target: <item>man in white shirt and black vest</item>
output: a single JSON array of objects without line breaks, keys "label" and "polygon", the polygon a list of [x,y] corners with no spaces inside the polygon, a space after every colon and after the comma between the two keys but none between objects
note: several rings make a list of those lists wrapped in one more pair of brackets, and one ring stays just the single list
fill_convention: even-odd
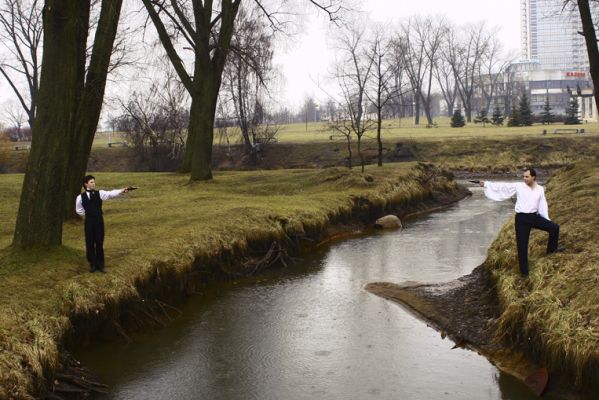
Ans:
[{"label": "man in white shirt and black vest", "polygon": [[496,201],[505,200],[516,194],[517,200],[515,206],[515,228],[519,266],[522,276],[528,277],[528,247],[530,232],[532,228],[540,229],[549,233],[547,253],[562,251],[558,246],[559,232],[559,225],[549,219],[547,202],[545,196],[544,188],[536,183],[536,172],[532,167],[523,172],[523,182],[506,183],[500,182],[490,182],[480,181],[480,186],[483,186],[486,197]]},{"label": "man in white shirt and black vest", "polygon": [[128,192],[128,188],[118,189],[107,191],[101,190],[97,191],[94,176],[86,175],[83,181],[84,192],[77,196],[76,201],[76,211],[78,215],[86,217],[84,227],[86,247],[86,254],[91,272],[99,271],[104,273],[104,252],[103,248],[104,234],[104,226],[102,206],[102,201],[112,199],[124,193]]}]

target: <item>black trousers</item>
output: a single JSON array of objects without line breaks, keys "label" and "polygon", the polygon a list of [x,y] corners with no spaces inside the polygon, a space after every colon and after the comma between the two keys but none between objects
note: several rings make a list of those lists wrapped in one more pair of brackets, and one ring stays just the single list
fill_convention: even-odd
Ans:
[{"label": "black trousers", "polygon": [[557,250],[559,237],[559,225],[535,213],[516,213],[515,220],[515,228],[519,266],[521,274],[527,277],[528,273],[528,247],[531,228],[543,230],[549,233],[547,252],[551,253]]},{"label": "black trousers", "polygon": [[87,259],[92,269],[104,269],[104,252],[103,248],[104,236],[104,225],[103,216],[95,217],[90,218],[86,217],[84,226],[86,247],[86,253]]}]

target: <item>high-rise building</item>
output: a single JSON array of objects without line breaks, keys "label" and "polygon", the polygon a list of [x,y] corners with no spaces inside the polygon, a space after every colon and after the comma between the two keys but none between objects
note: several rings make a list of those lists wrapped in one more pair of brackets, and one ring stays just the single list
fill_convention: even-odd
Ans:
[{"label": "high-rise building", "polygon": [[589,64],[584,37],[578,33],[581,29],[580,18],[576,9],[568,5],[564,6],[564,0],[521,0],[521,25],[522,55],[524,59],[539,61],[542,70],[589,71]]}]

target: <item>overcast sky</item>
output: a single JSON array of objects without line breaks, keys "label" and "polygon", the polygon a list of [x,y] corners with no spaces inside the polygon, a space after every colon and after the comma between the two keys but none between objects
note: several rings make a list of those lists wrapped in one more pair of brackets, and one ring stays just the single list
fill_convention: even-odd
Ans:
[{"label": "overcast sky", "polygon": [[[285,48],[277,49],[274,61],[282,73],[284,82],[274,96],[280,99],[279,104],[285,104],[293,109],[298,107],[308,95],[318,100],[326,100],[326,95],[320,87],[332,92],[334,86],[328,77],[334,57],[332,52],[327,46],[327,31],[331,25],[322,14],[314,13],[314,7],[309,7],[313,12],[305,21],[301,34],[286,44]],[[499,27],[498,35],[506,50],[513,50],[519,54],[520,40],[519,15],[519,0],[490,1],[472,0],[421,0],[415,1],[393,0],[355,0],[364,12],[368,13],[370,19],[376,22],[394,22],[415,15],[443,15],[450,21],[457,24],[486,21],[490,27]],[[14,101],[14,95],[4,80],[0,76],[0,120],[5,120],[2,109]]]},{"label": "overcast sky", "polygon": [[[363,0],[360,7],[368,13],[372,20],[378,22],[392,22],[416,15],[443,15],[450,21],[457,24],[486,21],[490,27],[499,27],[498,35],[506,51],[513,50],[519,55],[520,49],[519,0],[490,1],[472,0],[420,0],[416,1],[394,0]],[[334,59],[332,52],[328,49],[325,37],[328,23],[323,16],[311,16],[307,22],[304,32],[285,53],[281,52],[275,55],[275,61],[282,71],[286,81],[283,97],[292,108],[298,108],[307,95],[322,100],[327,96],[320,87],[329,92],[331,85],[328,72]]]}]

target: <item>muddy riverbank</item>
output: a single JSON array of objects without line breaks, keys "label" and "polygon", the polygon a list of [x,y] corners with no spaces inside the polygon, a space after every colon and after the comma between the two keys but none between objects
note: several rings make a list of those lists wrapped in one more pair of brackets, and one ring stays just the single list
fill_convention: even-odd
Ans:
[{"label": "muddy riverbank", "polygon": [[[497,321],[501,314],[495,284],[489,272],[483,266],[479,266],[473,272],[454,281],[436,284],[426,284],[411,282],[400,284],[385,282],[373,282],[365,286],[366,290],[376,295],[397,303],[409,310],[439,332],[442,338],[446,337],[454,342],[456,347],[464,347],[483,355],[502,371],[524,381],[544,366],[525,354],[522,350],[498,339],[496,329]],[[559,399],[592,399],[596,398],[592,390],[574,390],[571,385],[571,380],[558,371],[550,372],[547,385],[543,392],[544,398]],[[521,297],[529,295],[527,285],[523,283],[520,290]]]}]

